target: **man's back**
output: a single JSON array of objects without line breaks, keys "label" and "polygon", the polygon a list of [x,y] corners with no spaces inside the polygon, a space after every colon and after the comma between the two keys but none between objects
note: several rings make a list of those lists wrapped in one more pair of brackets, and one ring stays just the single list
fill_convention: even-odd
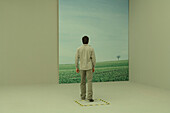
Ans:
[{"label": "man's back", "polygon": [[[95,54],[94,49],[90,46],[88,45],[89,39],[87,36],[84,36],[82,39],[83,45],[77,49],[76,56],[75,56],[76,72],[79,73],[79,66],[80,68],[81,80],[81,85],[80,83],[81,89],[81,95],[80,95],[82,100],[85,100],[86,94],[86,77],[87,75],[88,91],[88,100],[91,102],[95,101],[91,98],[93,98],[92,81],[94,69],[96,62]],[[80,66],[79,65],[78,67],[79,61],[80,59]]]},{"label": "man's back", "polygon": [[87,44],[83,44],[82,46],[77,49],[75,61],[76,66],[78,69],[78,63],[80,60],[80,67],[79,65],[80,69],[81,70],[88,70],[94,68],[96,63],[95,53],[93,48]]}]

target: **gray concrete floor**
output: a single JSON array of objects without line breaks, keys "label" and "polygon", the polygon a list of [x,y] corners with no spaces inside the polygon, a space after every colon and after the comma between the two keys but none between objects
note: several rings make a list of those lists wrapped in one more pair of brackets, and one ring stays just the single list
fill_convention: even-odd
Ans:
[{"label": "gray concrete floor", "polygon": [[35,85],[7,86],[0,86],[0,113],[170,113],[170,91],[168,90],[158,88],[130,82],[126,81],[126,82],[120,81],[122,82],[115,82],[93,83],[94,99],[99,98],[110,102],[110,105],[97,106],[93,106],[83,107],[73,101],[80,99],[80,83],[74,84],[39,84]]}]

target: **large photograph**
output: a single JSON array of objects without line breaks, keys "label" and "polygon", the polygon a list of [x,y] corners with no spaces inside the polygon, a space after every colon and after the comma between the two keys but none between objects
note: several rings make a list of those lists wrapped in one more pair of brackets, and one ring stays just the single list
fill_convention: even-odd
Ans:
[{"label": "large photograph", "polygon": [[128,50],[128,0],[59,0],[59,83],[80,83],[81,79],[80,73],[76,73],[75,61],[76,49],[82,45],[82,36],[89,36],[89,45],[94,48],[95,52],[96,60],[95,72],[93,74],[93,82],[102,82],[125,81],[129,81],[129,73]]}]

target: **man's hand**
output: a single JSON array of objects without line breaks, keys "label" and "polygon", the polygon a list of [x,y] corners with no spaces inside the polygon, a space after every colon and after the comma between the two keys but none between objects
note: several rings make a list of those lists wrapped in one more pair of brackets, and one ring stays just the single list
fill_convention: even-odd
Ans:
[{"label": "man's hand", "polygon": [[96,69],[92,68],[92,72],[96,71],[94,70]]},{"label": "man's hand", "polygon": [[76,67],[76,72],[79,73],[79,69],[77,68]]}]

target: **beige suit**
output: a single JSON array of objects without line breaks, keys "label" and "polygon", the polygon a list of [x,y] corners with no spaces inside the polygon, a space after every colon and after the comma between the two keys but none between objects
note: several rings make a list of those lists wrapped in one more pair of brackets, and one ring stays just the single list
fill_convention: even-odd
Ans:
[{"label": "beige suit", "polygon": [[[87,75],[88,91],[88,98],[86,99],[92,99],[93,95],[92,85],[92,81],[93,75],[92,68],[94,68],[96,64],[96,60],[95,53],[93,48],[87,44],[83,44],[82,46],[78,48],[76,54],[75,58],[75,62],[76,68],[79,68],[80,66],[81,82],[80,86],[81,90],[81,95],[80,95],[83,100],[86,96],[86,77]],[[79,62],[80,60],[80,64],[79,66]]]}]

